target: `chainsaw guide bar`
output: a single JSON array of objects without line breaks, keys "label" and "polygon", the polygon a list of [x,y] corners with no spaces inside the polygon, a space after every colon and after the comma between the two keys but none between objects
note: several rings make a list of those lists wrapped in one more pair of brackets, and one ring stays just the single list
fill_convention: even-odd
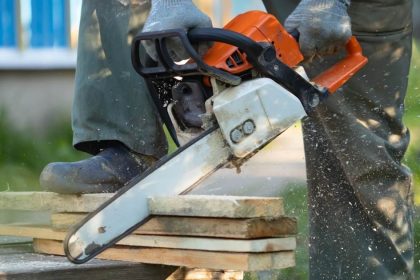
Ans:
[{"label": "chainsaw guide bar", "polygon": [[202,179],[203,174],[209,175],[226,163],[231,155],[230,151],[219,129],[214,128],[207,131],[188,145],[181,148],[171,155],[161,161],[154,167],[131,181],[113,197],[98,209],[90,214],[70,230],[64,242],[64,249],[67,257],[74,263],[81,264],[91,259],[129,234],[147,221],[149,214],[147,202],[147,198],[151,196],[164,196],[177,195],[189,189]]}]

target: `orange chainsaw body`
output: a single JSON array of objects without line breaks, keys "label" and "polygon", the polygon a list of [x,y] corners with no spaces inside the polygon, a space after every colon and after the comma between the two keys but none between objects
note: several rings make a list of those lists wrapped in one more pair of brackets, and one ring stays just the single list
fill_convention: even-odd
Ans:
[{"label": "orange chainsaw body", "polygon": [[[265,42],[273,44],[279,59],[284,63],[290,67],[296,66],[304,59],[299,49],[299,45],[296,41],[273,15],[258,11],[251,11],[237,16],[223,28],[240,33],[258,42]],[[234,46],[217,42],[205,55],[203,59],[206,63],[215,67],[234,74],[239,74],[254,67],[246,60],[246,55]]]},{"label": "orange chainsaw body", "polygon": [[[298,66],[304,59],[299,47],[299,44],[293,36],[289,34],[279,21],[273,15],[260,11],[250,11],[237,16],[228,23],[224,28],[244,35],[258,42],[266,42],[274,45],[279,60],[291,68]],[[346,45],[347,57],[336,64],[316,77],[312,79],[317,85],[326,88],[330,93],[334,92],[346,82],[367,63],[367,58],[363,56],[361,48],[356,38],[352,37]],[[239,74],[244,72],[253,68],[253,65],[247,61],[245,53],[241,51],[238,47],[230,45],[224,43],[216,42],[204,56],[203,59],[207,64],[233,74]],[[208,77],[204,79],[205,84],[210,85]]]}]

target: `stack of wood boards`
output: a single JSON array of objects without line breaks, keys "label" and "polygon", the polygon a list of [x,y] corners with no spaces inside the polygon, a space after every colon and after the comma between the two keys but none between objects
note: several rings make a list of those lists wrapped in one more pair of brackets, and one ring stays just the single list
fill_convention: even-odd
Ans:
[{"label": "stack of wood boards", "polygon": [[[153,217],[146,223],[112,247],[101,254],[96,258],[103,259],[214,269],[222,269],[252,271],[287,268],[295,265],[294,251],[296,247],[295,235],[297,230],[296,219],[284,216],[283,200],[279,198],[183,195],[172,197],[157,197],[149,198],[149,209]],[[35,252],[57,255],[64,255],[62,243],[66,235],[67,229],[76,223],[111,197],[111,194],[62,195],[43,192],[25,192],[13,193],[2,192],[0,196],[0,209],[11,209],[31,211],[51,211],[51,226],[42,226],[22,224],[0,225],[0,235],[32,237]]]}]

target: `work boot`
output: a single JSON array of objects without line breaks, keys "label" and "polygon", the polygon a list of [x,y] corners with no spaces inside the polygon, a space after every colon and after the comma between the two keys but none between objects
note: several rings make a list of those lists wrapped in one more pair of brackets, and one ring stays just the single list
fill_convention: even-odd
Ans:
[{"label": "work boot", "polygon": [[88,159],[76,162],[68,163],[50,163],[45,167],[40,176],[40,184],[44,190],[58,193],[69,194],[94,193],[107,193],[114,192],[123,186],[134,177],[141,174],[147,169],[156,161],[153,157],[139,154],[132,151],[127,148],[119,142],[103,150],[96,155]]}]

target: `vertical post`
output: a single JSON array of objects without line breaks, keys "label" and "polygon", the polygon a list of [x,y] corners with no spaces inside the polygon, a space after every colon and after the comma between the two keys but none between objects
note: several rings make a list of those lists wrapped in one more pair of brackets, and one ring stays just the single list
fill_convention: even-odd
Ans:
[{"label": "vertical post", "polygon": [[66,14],[67,5],[66,4],[66,0],[31,0],[31,7],[32,20],[31,25],[31,36],[30,45],[35,48],[50,47],[68,47],[69,42],[68,37],[68,18]]},{"label": "vertical post", "polygon": [[14,0],[16,6],[15,7],[15,12],[16,20],[15,18],[16,34],[16,41],[17,39],[16,45],[19,50],[22,50],[23,48],[23,40],[22,36],[23,32],[22,22],[21,9],[21,5],[20,0]]},{"label": "vertical post", "polygon": [[34,48],[38,48],[50,45],[51,43],[48,37],[48,28],[50,24],[50,17],[48,14],[48,7],[49,1],[41,0],[31,0],[31,22],[30,26],[31,30],[30,46]]},{"label": "vertical post", "polygon": [[68,23],[67,4],[67,0],[54,0],[52,7],[52,14],[53,24],[52,28],[53,32],[53,45],[59,47],[65,48],[69,46],[68,33],[69,30]]},{"label": "vertical post", "polygon": [[15,1],[11,0],[0,0],[0,47],[16,47],[17,43],[16,28],[16,5]]},{"label": "vertical post", "polygon": [[72,0],[64,0],[64,8],[65,18],[64,16],[65,22],[65,33],[66,47],[72,48],[71,43],[71,6],[70,1]]}]

